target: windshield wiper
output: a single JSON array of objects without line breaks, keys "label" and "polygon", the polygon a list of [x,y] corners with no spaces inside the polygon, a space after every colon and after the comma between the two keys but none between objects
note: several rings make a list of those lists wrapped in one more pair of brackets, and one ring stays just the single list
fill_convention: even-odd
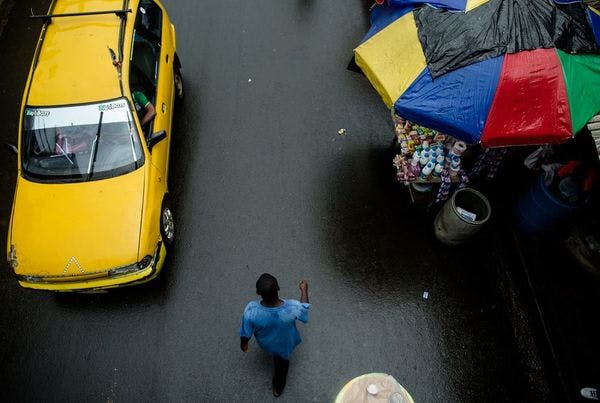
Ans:
[{"label": "windshield wiper", "polygon": [[100,137],[102,124],[103,115],[104,111],[101,111],[100,114],[97,131],[95,138],[92,145],[92,149],[90,154],[90,158],[87,172],[88,176],[88,180],[90,180],[92,176],[93,172],[93,167],[96,161],[98,145]]},{"label": "windshield wiper", "polygon": [[71,164],[72,165],[74,165],[74,163],[63,148],[57,143],[55,143],[55,146],[58,147],[62,154]]},{"label": "windshield wiper", "polygon": [[128,111],[125,111],[128,120],[129,134],[131,148],[134,164],[135,169],[137,169],[138,165],[135,150],[133,134],[133,130],[130,117]]}]

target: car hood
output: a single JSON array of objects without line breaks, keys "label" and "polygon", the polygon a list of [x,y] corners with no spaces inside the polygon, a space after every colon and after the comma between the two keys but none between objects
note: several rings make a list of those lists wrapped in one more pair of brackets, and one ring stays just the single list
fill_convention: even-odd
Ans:
[{"label": "car hood", "polygon": [[128,174],[108,179],[79,183],[49,184],[31,182],[19,177],[15,196],[11,236],[10,242],[16,253],[17,262],[16,273],[20,275],[59,276],[85,275],[104,271],[137,262],[144,188],[144,169],[139,169]]}]

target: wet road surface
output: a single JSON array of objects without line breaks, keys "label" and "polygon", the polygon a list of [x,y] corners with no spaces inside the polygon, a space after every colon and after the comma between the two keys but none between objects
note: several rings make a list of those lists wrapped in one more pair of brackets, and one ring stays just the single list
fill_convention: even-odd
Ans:
[{"label": "wet road surface", "polygon": [[[149,285],[96,295],[42,293],[19,288],[3,258],[0,278],[1,374],[5,394],[19,401],[270,401],[271,360],[252,341],[250,353],[241,353],[237,333],[243,306],[254,296],[254,281],[265,271],[279,278],[282,297],[299,298],[298,283],[303,277],[309,281],[312,305],[309,325],[299,327],[304,340],[293,356],[284,401],[331,401],[347,380],[367,372],[388,372],[407,388],[417,402],[516,401],[522,394],[524,385],[510,323],[500,307],[494,269],[502,257],[483,241],[455,250],[434,242],[430,217],[405,207],[402,194],[391,184],[385,151],[391,139],[390,114],[365,78],[346,69],[353,50],[368,27],[364,1],[258,0],[252,2],[171,0],[166,5],[178,32],[178,47],[187,95],[173,134],[171,185],[177,222],[177,244],[161,278]],[[19,103],[40,25],[25,18],[31,8],[44,11],[49,1],[6,2],[14,6],[0,42],[2,54],[9,56],[0,67],[4,129],[0,135],[2,141],[16,142]],[[0,163],[0,240],[4,246],[15,175],[15,159],[5,154]],[[337,135],[340,128],[348,130],[345,136]]]}]

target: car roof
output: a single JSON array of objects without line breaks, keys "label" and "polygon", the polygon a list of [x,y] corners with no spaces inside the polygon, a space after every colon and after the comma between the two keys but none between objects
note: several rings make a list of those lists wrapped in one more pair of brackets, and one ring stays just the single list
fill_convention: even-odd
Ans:
[{"label": "car roof", "polygon": [[[118,72],[112,62],[109,47],[118,55],[121,18],[114,13],[110,14],[60,17],[55,17],[48,23],[30,85],[27,104],[36,106],[47,105],[60,105],[89,102],[116,98],[121,96]],[[78,13],[113,10],[122,10],[123,0],[56,0],[54,8],[48,13],[55,14]],[[128,14],[128,25],[132,26],[134,18],[132,14]],[[130,2],[130,7],[135,11],[136,0]],[[129,36],[126,32],[125,37],[126,44]]]}]

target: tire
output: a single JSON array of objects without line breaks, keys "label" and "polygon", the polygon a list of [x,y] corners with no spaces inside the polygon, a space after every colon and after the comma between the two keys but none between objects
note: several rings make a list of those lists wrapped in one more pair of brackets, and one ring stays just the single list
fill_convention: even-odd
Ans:
[{"label": "tire", "polygon": [[180,106],[184,98],[184,85],[183,80],[179,67],[174,67],[174,80],[175,98],[175,102],[177,106]]},{"label": "tire", "polygon": [[162,206],[160,220],[160,231],[163,243],[167,249],[171,249],[174,243],[175,239],[175,227],[173,211],[171,207],[171,204],[168,199],[165,198]]}]

